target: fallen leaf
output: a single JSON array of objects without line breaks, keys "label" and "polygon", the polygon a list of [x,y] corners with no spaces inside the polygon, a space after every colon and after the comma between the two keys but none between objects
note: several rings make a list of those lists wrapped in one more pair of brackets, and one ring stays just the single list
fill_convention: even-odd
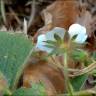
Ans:
[{"label": "fallen leaf", "polygon": [[55,92],[59,93],[63,93],[65,88],[64,87],[64,81],[63,76],[60,71],[56,69],[49,64],[44,61],[40,61],[40,60],[34,64],[32,64],[25,69],[23,77],[23,87],[25,87],[30,88],[32,84],[33,83],[37,83],[41,81],[43,83],[44,83],[46,91],[48,95],[48,96],[52,95],[51,96],[55,94],[57,93]]}]

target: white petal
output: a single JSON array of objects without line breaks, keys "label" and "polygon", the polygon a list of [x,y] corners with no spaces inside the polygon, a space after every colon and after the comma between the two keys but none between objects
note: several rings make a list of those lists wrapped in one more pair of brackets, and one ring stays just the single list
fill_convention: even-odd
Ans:
[{"label": "white petal", "polygon": [[43,41],[46,41],[46,37],[43,33],[43,35],[38,36],[36,47],[37,48],[42,51],[44,51],[48,53],[49,53],[53,50],[51,48],[47,48],[45,45],[47,44]]},{"label": "white petal", "polygon": [[75,40],[76,43],[80,43],[81,44],[85,42],[88,36],[89,35],[83,34],[79,34]]},{"label": "white petal", "polygon": [[39,35],[38,38],[37,43],[43,43],[41,42],[46,43],[42,41],[46,41],[46,37],[45,34],[41,34],[43,35]]},{"label": "white petal", "polygon": [[55,34],[59,35],[63,40],[64,36],[65,30],[64,28],[56,27],[54,29],[46,33],[46,39],[49,40],[53,40],[51,41],[56,40],[54,38],[54,34]]},{"label": "white petal", "polygon": [[48,53],[52,52],[53,49],[52,48],[48,48],[44,45],[46,45],[46,42],[43,42],[49,40],[54,41],[55,39],[54,40],[54,35],[55,33],[61,37],[63,39],[64,38],[64,34],[65,30],[64,28],[56,27],[52,30],[45,33],[47,34],[43,34],[39,36],[38,35],[37,45],[36,43],[36,48],[37,48],[42,51],[46,51]]},{"label": "white petal", "polygon": [[68,32],[71,38],[75,35],[84,34],[86,34],[86,28],[83,26],[79,24],[72,24],[69,28]]}]

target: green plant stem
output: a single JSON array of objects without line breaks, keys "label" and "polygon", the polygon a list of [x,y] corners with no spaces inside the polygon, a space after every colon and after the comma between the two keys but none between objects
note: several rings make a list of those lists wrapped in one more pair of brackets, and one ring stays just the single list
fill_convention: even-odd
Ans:
[{"label": "green plant stem", "polygon": [[65,85],[67,90],[70,95],[71,96],[75,96],[72,94],[74,94],[72,85],[71,85],[68,75],[68,69],[67,71],[68,67],[68,57],[67,53],[64,53],[64,69],[63,73],[65,77]]}]

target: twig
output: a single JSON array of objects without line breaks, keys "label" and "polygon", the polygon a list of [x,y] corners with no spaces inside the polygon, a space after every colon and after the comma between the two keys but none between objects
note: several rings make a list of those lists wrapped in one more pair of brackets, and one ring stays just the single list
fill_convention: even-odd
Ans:
[{"label": "twig", "polygon": [[7,26],[7,22],[5,12],[5,7],[4,0],[1,0],[0,2],[1,10],[1,14],[4,22]]},{"label": "twig", "polygon": [[73,75],[70,74],[70,77],[73,77],[82,75],[87,73],[90,72],[96,68],[96,62],[94,62],[87,67],[78,71],[73,73]]},{"label": "twig", "polygon": [[28,24],[28,30],[32,24],[33,23],[36,11],[36,5],[35,7],[36,3],[35,5],[35,0],[33,0],[32,4],[31,5],[31,13],[30,18]]},{"label": "twig", "polygon": [[22,22],[21,21],[13,10],[13,9],[9,7],[9,10],[16,20],[19,25],[22,25]]}]

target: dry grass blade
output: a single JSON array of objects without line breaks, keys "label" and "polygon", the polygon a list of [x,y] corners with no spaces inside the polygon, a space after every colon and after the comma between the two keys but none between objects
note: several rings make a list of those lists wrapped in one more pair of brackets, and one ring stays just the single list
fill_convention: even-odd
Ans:
[{"label": "dry grass blade", "polygon": [[88,73],[92,71],[96,68],[96,62],[94,62],[87,67],[78,71],[73,73],[74,74],[69,76],[72,77],[73,77],[82,75]]},{"label": "dry grass blade", "polygon": [[23,29],[23,32],[26,36],[27,34],[27,21],[24,17]]},{"label": "dry grass blade", "polygon": [[[90,89],[79,91],[80,92],[76,92],[75,91],[74,96],[95,96],[96,94],[96,88],[95,87]],[[71,96],[68,94],[64,95],[67,96]],[[92,95],[93,94],[95,95]],[[63,96],[63,95],[62,94],[62,96]]]},{"label": "dry grass blade", "polygon": [[5,9],[4,0],[1,0],[0,3],[1,9],[1,13],[4,23],[7,24],[6,16],[5,13]]},{"label": "dry grass blade", "polygon": [[21,20],[19,19],[17,15],[12,8],[9,7],[9,10],[16,20],[19,25],[21,26],[22,24]]},{"label": "dry grass blade", "polygon": [[30,18],[28,24],[28,30],[32,24],[33,23],[36,11],[35,0],[33,0],[31,7],[31,13]]}]

